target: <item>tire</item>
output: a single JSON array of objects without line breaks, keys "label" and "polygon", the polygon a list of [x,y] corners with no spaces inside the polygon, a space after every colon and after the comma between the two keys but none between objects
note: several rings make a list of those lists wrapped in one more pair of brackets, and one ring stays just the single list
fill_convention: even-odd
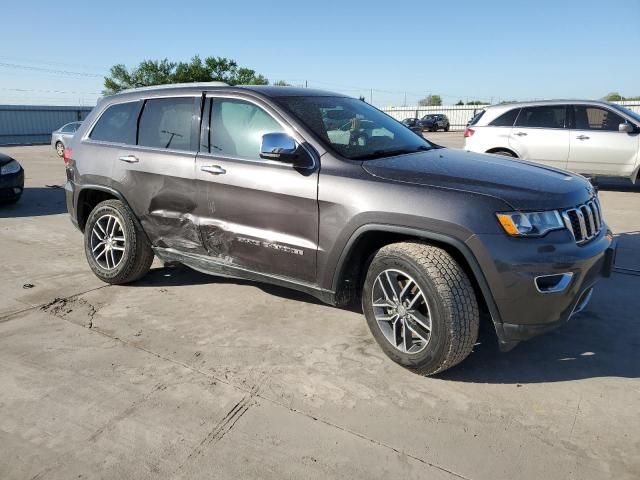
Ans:
[{"label": "tire", "polygon": [[65,148],[63,143],[59,141],[57,143],[56,141],[55,147],[57,155],[61,158],[63,158],[64,154],[64,150]]},{"label": "tire", "polygon": [[437,125],[434,124],[431,128],[430,131],[433,132],[437,132],[438,128]]},{"label": "tire", "polygon": [[120,200],[107,200],[98,204],[91,212],[84,229],[84,238],[85,252],[89,265],[96,276],[106,283],[113,284],[126,284],[142,278],[149,270],[154,258],[154,253],[144,233],[135,221],[127,207]]},{"label": "tire", "polygon": [[[362,292],[362,306],[369,327],[375,339],[387,356],[397,363],[422,375],[433,375],[455,366],[470,354],[477,339],[479,324],[479,312],[476,296],[468,277],[459,264],[443,249],[417,241],[389,244],[377,252],[368,269]],[[394,302],[389,292],[386,298],[380,283],[387,279],[393,280],[398,280],[407,277],[404,286],[400,280],[396,285],[396,292],[401,293],[407,288],[405,295],[399,295],[405,309],[396,305],[396,311],[383,305]],[[398,341],[394,326],[400,331],[408,333],[412,340]],[[407,308],[407,301],[414,297],[418,298],[411,308]],[[430,322],[430,329],[421,328]]]},{"label": "tire", "polygon": [[447,125],[444,130],[445,132],[449,132],[450,128],[450,125]]}]

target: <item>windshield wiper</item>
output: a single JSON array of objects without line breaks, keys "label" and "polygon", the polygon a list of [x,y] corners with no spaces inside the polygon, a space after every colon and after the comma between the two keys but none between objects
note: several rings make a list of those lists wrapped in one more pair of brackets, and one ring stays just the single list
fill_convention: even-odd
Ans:
[{"label": "windshield wiper", "polygon": [[352,157],[350,159],[359,160],[368,160],[385,157],[392,156],[407,154],[416,153],[420,151],[426,151],[431,149],[432,147],[425,145],[421,145],[414,148],[408,148],[385,150],[376,150],[370,153],[360,155]]}]

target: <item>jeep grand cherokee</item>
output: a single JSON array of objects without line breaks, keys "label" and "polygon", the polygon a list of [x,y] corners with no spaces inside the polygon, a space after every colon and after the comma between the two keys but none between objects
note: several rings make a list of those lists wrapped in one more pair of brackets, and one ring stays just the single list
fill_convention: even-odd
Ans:
[{"label": "jeep grand cherokee", "polygon": [[521,161],[442,148],[421,137],[367,103],[342,95],[307,89],[262,86],[230,87],[218,84],[191,84],[138,89],[103,98],[78,130],[65,154],[67,204],[72,220],[84,233],[86,257],[91,268],[101,280],[114,284],[130,283],[147,274],[155,254],[164,262],[178,262],[202,272],[272,283],[307,292],[335,306],[359,298],[371,332],[385,353],[396,362],[424,374],[435,374],[455,365],[469,355],[476,340],[481,310],[488,313],[503,349],[562,324],[587,304],[596,280],[610,273],[613,245],[598,199],[590,183],[578,175]]}]

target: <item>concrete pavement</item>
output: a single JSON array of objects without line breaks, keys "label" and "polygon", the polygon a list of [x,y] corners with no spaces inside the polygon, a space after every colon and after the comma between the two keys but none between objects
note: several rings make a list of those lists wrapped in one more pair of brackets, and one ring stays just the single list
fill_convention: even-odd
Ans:
[{"label": "concrete pavement", "polygon": [[[460,366],[434,378],[419,377],[390,362],[375,344],[361,315],[323,305],[307,296],[275,287],[206,276],[183,267],[165,268],[157,261],[149,276],[131,286],[106,286],[93,276],[83,255],[82,238],[66,216],[62,189],[46,187],[64,182],[63,164],[48,147],[0,148],[21,161],[27,171],[27,190],[19,204],[0,210],[0,478],[274,478],[394,478],[477,479],[516,478],[632,479],[640,477],[640,418],[636,412],[640,401],[639,262],[640,189],[615,182],[600,185],[606,220],[622,242],[614,275],[598,287],[586,312],[557,331],[522,344],[510,353],[501,354],[489,329],[485,329],[472,355]],[[460,142],[460,133],[427,134],[437,143]]]}]

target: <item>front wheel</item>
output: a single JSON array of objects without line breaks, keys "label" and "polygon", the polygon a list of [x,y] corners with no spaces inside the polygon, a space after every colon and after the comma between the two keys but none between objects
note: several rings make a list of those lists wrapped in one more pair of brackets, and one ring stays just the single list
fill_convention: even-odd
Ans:
[{"label": "front wheel", "polygon": [[444,130],[445,132],[449,132],[450,128],[450,125],[447,125]]},{"label": "front wheel", "polygon": [[459,363],[469,355],[477,339],[479,320],[478,305],[473,288],[464,270],[446,251],[434,246],[415,241],[390,244],[379,250],[373,259],[368,270],[362,292],[363,309],[372,334],[385,353],[394,361],[423,375],[432,375],[443,371]]},{"label": "front wheel", "polygon": [[84,229],[85,243],[85,252],[89,265],[96,276],[106,283],[115,284],[125,284],[139,279],[145,275],[149,270],[154,257],[153,251],[144,233],[134,220],[132,215],[122,202],[118,200],[106,200],[97,205],[90,214]]}]

